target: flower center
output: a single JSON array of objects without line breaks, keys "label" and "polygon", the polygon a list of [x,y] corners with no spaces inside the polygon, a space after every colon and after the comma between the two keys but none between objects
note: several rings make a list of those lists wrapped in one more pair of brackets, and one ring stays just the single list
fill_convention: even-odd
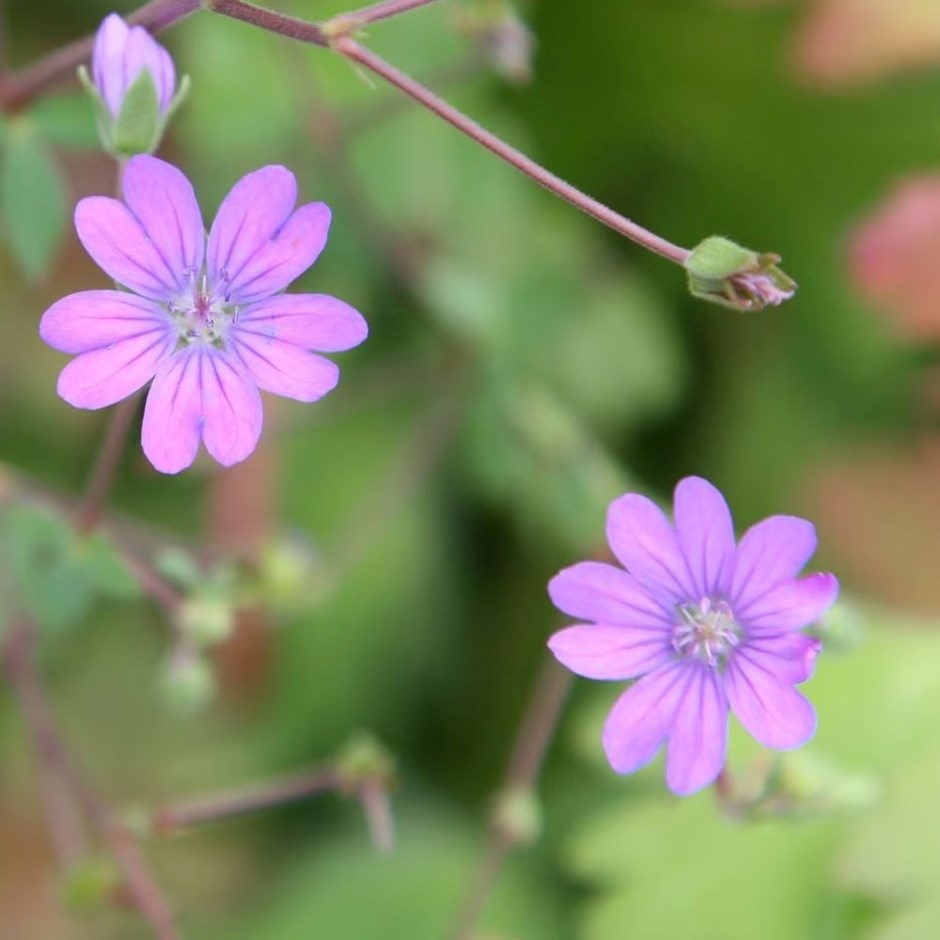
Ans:
[{"label": "flower center", "polygon": [[677,621],[673,628],[672,645],[675,651],[682,656],[696,659],[714,668],[723,667],[731,653],[739,644],[742,638],[742,631],[729,604],[721,599],[705,597],[697,604],[683,604],[676,607]]},{"label": "flower center", "polygon": [[[190,287],[182,296],[166,305],[167,312],[176,324],[178,335],[179,347],[195,344],[208,345],[224,348],[226,337],[232,324],[237,321],[238,307],[208,288],[206,274],[194,271],[189,271]],[[223,281],[227,279],[223,271]]]}]

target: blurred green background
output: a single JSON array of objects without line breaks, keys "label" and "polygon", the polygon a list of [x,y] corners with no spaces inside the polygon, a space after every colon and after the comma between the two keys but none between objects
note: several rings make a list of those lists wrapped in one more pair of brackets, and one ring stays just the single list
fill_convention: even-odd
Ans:
[{"label": "blurred green background", "polygon": [[[758,820],[728,819],[709,791],[679,802],[664,790],[661,763],[627,780],[608,771],[598,742],[603,713],[619,689],[577,681],[542,779],[543,838],[512,856],[486,909],[478,940],[618,940],[632,938],[925,940],[940,935],[940,826],[934,796],[940,776],[940,496],[933,347],[899,338],[890,308],[875,310],[851,283],[847,239],[906,174],[940,169],[940,38],[935,3],[864,1],[861,28],[844,0],[751,3],[713,0],[545,0],[518,6],[536,41],[531,80],[512,79],[484,35],[490,4],[450,1],[371,27],[365,42],[570,181],[667,238],[687,247],[716,232],[782,257],[801,290],[786,306],[747,317],[689,299],[681,272],[576,213],[429,114],[333,56],[203,13],[163,36],[194,88],[162,152],[194,179],[207,219],[236,178],[266,162],[285,163],[298,174],[303,200],[325,199],[335,213],[329,249],[294,289],[332,293],[359,307],[372,327],[367,344],[341,357],[342,385],[319,406],[267,400],[264,443],[251,461],[225,474],[207,462],[177,478],[159,477],[130,445],[112,500],[146,544],[212,545],[272,583],[285,555],[306,565],[302,580],[264,593],[275,609],[249,611],[215,659],[219,694],[202,712],[182,716],[164,688],[172,639],[159,612],[137,599],[103,601],[44,641],[42,666],[75,752],[116,806],[151,806],[285,772],[324,759],[367,729],[398,759],[395,854],[377,855],[356,803],[334,796],[146,845],[187,929],[195,940],[444,940],[483,846],[486,812],[558,617],[544,590],[558,568],[602,551],[606,503],[633,486],[665,499],[680,476],[701,473],[726,492],[740,529],[773,512],[802,514],[818,522],[821,550],[813,566],[839,574],[846,601],[808,691],[821,716],[816,740],[776,764]],[[53,392],[63,358],[37,341],[37,317],[58,296],[104,283],[76,241],[47,170],[34,190],[5,183],[0,418],[5,500],[20,500],[26,481],[67,494],[79,493],[108,417],[69,409]],[[21,940],[148,937],[135,917],[98,909],[62,913],[26,743],[9,696],[0,697],[0,937]],[[63,200],[111,190],[113,170],[95,151],[90,107],[69,89],[6,123],[22,163],[59,167]],[[11,57],[18,66],[95,27],[110,3],[49,0],[8,6]],[[768,756],[735,739],[730,764],[746,785],[766,772]],[[338,2],[281,0],[278,9],[316,20],[343,10]]]}]

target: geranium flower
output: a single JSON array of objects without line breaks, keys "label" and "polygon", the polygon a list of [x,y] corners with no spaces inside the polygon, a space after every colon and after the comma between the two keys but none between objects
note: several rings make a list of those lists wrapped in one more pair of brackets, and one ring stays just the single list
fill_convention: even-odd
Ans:
[{"label": "geranium flower", "polygon": [[106,197],[85,197],[75,208],[77,236],[95,262],[125,290],[91,290],[69,295],[51,306],[42,317],[39,334],[52,347],[78,356],[64,367],[58,382],[58,394],[75,407],[98,409],[122,400],[153,379],[144,410],[142,437],[143,451],[157,470],[175,474],[193,463],[201,440],[216,461],[227,466],[245,459],[255,448],[263,425],[259,389],[311,403],[336,386],[340,371],[334,363],[312,352],[336,352],[357,346],[367,335],[367,325],[359,313],[335,297],[318,294],[278,294],[314,262],[326,243],[331,211],[321,202],[296,207],[296,178],[283,166],[266,166],[242,178],[224,199],[207,238],[192,186],[176,167],[143,154],[128,161],[123,178],[124,202]]},{"label": "geranium flower", "polygon": [[757,742],[779,751],[800,746],[812,737],[817,723],[813,707],[793,686],[809,679],[821,643],[799,631],[817,620],[835,602],[839,584],[831,573],[796,577],[816,548],[815,528],[807,521],[789,516],[772,516],[749,529],[736,547],[731,515],[722,494],[704,479],[689,476],[677,485],[674,527],[652,501],[638,494],[623,495],[609,507],[606,536],[617,559],[627,570],[597,562],[583,562],[563,570],[549,583],[550,598],[564,613],[588,621],[557,632],[548,643],[556,658],[575,673],[598,680],[638,679],[615,703],[604,726],[603,743],[609,762],[616,772],[628,775],[651,761],[667,738],[666,782],[672,791],[685,796],[715,781],[725,762],[729,708]]}]

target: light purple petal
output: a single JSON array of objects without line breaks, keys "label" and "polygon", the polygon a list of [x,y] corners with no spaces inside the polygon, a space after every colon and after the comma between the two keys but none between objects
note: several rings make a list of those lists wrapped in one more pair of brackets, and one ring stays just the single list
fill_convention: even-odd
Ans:
[{"label": "light purple petal", "polygon": [[326,244],[331,217],[329,208],[322,202],[302,205],[273,236],[258,249],[232,277],[227,294],[235,303],[250,303],[267,298],[284,289],[314,263]]},{"label": "light purple petal", "polygon": [[800,629],[816,622],[832,605],[838,597],[839,585],[835,576],[825,573],[818,573],[799,580],[788,581],[769,591],[747,606],[736,609],[737,617],[749,634],[781,633]]},{"label": "light purple petal", "polygon": [[698,477],[688,477],[680,482],[675,491],[675,524],[680,548],[688,564],[698,599],[710,595],[727,595],[733,570],[735,555],[735,539],[731,515],[724,497],[710,482]]},{"label": "light purple petal", "polygon": [[238,335],[237,352],[244,366],[259,388],[286,397],[305,402],[312,402],[321,398],[335,387],[339,380],[339,369],[337,365],[321,356],[285,342],[249,333]]},{"label": "light purple petal", "polygon": [[92,57],[92,74],[93,80],[113,116],[117,115],[127,87],[124,80],[124,54],[130,30],[121,17],[113,13],[105,17],[96,34]]},{"label": "light purple petal", "polygon": [[128,161],[123,175],[123,190],[127,206],[140,223],[155,250],[162,260],[161,271],[167,274],[170,281],[182,288],[190,284],[202,266],[205,242],[205,232],[201,214],[192,185],[181,171],[167,162],[148,155],[138,155]]},{"label": "light purple petal", "polygon": [[612,502],[607,515],[607,535],[608,541],[617,558],[637,580],[663,593],[672,601],[699,600],[680,549],[676,532],[663,513],[652,501],[638,494],[627,494]]},{"label": "light purple petal", "polygon": [[75,210],[75,224],[79,239],[92,259],[116,282],[149,299],[167,302],[180,293],[183,271],[171,269],[140,222],[122,202],[106,197],[94,196],[81,199]]},{"label": "light purple petal", "polygon": [[748,637],[746,642],[735,651],[735,658],[744,658],[749,668],[759,669],[782,684],[794,685],[807,681],[812,675],[816,659],[822,647],[820,639],[797,632],[772,635]]},{"label": "light purple petal", "polygon": [[242,178],[233,188],[223,202],[210,231],[207,264],[210,282],[217,293],[243,305],[265,298],[281,290],[313,263],[325,244],[330,220],[329,209],[321,203],[304,205],[293,213],[297,195],[296,177],[284,167],[274,165],[264,167]]},{"label": "light purple petal", "polygon": [[77,408],[95,409],[111,405],[136,391],[154,376],[161,363],[173,350],[174,338],[160,330],[149,332],[79,355],[64,367],[58,379],[58,393],[65,401]]},{"label": "light purple petal", "polygon": [[549,582],[548,591],[555,606],[568,615],[598,622],[626,625],[668,634],[672,624],[665,611],[632,576],[614,566],[597,562],[582,562],[561,571]]},{"label": "light purple petal", "polygon": [[817,544],[815,529],[810,522],[796,517],[779,515],[770,517],[756,524],[745,533],[738,546],[731,588],[731,600],[735,608],[743,607],[778,585],[797,576],[814,552]]},{"label": "light purple petal", "polygon": [[149,71],[153,79],[161,112],[165,112],[173,96],[175,81],[175,69],[168,53],[143,27],[135,26],[130,29],[127,41],[126,59],[127,63],[127,87],[129,88],[143,70]]},{"label": "light purple petal", "polygon": [[177,473],[194,461],[201,436],[209,452],[219,463],[228,466],[245,459],[256,447],[262,424],[262,407],[257,389],[236,365],[225,356],[205,347],[191,347],[173,358],[154,380],[145,407],[142,435],[143,450],[156,469],[166,473]]},{"label": "light purple petal", "polygon": [[771,677],[768,673],[743,659],[734,657],[724,677],[725,691],[732,709],[747,732],[764,746],[779,750],[791,749],[805,744],[815,732],[816,718],[813,706],[794,688]]},{"label": "light purple petal", "polygon": [[693,677],[677,710],[670,734],[667,752],[666,780],[669,788],[678,795],[689,795],[714,782],[725,763],[727,744],[728,706],[718,678],[712,669],[701,666],[693,669]]},{"label": "light purple petal", "polygon": [[160,308],[151,301],[125,292],[106,290],[95,290],[71,294],[53,304],[42,316],[39,328],[41,338],[52,347],[66,353],[82,353],[155,331],[171,332],[172,325]]},{"label": "light purple petal", "polygon": [[627,680],[651,671],[675,657],[666,636],[658,633],[621,626],[590,624],[579,624],[558,631],[548,640],[548,646],[559,661],[572,671],[587,678],[606,680]]},{"label": "light purple petal", "polygon": [[305,349],[321,352],[338,352],[350,349],[360,344],[368,335],[368,327],[363,317],[353,308],[337,298],[320,294],[284,294],[254,303],[240,310],[238,317],[239,336],[246,332],[281,340]]},{"label": "light purple petal", "polygon": [[603,747],[611,765],[618,774],[629,774],[639,769],[652,759],[671,730],[677,709],[683,699],[692,674],[685,663],[669,663],[639,679],[617,700],[607,718],[603,733]]}]

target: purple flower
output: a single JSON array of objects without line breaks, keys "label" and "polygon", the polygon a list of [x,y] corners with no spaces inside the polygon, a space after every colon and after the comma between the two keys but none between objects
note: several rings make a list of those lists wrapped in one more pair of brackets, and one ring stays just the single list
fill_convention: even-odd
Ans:
[{"label": "purple flower", "polygon": [[126,94],[142,72],[148,71],[154,81],[160,113],[166,114],[174,98],[176,79],[174,64],[168,52],[149,35],[145,28],[139,26],[129,27],[119,15],[112,13],[103,20],[96,35],[92,58],[92,76],[94,84],[112,117],[117,118],[121,110]]},{"label": "purple flower", "polygon": [[609,761],[616,772],[628,775],[648,763],[668,738],[666,783],[676,794],[687,795],[715,781],[725,762],[729,707],[757,742],[781,751],[805,744],[816,730],[815,709],[793,686],[809,679],[821,643],[798,631],[817,620],[835,601],[839,584],[831,573],[796,578],[816,548],[815,528],[807,521],[789,516],[773,516],[748,529],[736,547],[730,510],[720,492],[700,477],[681,480],[675,492],[675,525],[647,498],[633,493],[620,497],[608,508],[607,537],[614,554],[627,571],[604,563],[584,562],[561,571],[548,585],[553,603],[567,614],[588,621],[557,632],[548,643],[557,660],[584,677],[605,680],[638,679],[614,704],[605,724],[602,741]]},{"label": "purple flower", "polygon": [[259,389],[311,403],[336,386],[340,372],[334,363],[309,351],[338,352],[360,344],[368,333],[362,315],[338,299],[323,294],[278,294],[313,264],[326,243],[331,211],[321,202],[296,207],[296,178],[283,166],[266,166],[242,178],[224,199],[207,238],[192,186],[178,168],[143,154],[127,162],[123,183],[125,203],[106,197],[86,197],[76,206],[75,223],[79,238],[95,262],[125,290],[95,290],[69,295],[48,308],[40,322],[40,335],[53,348],[78,355],[59,374],[58,394],[75,407],[94,409],[112,405],[153,380],[143,413],[142,449],[156,469],[173,474],[192,464],[202,440],[214,459],[227,466],[245,459],[255,448],[263,424]]}]

